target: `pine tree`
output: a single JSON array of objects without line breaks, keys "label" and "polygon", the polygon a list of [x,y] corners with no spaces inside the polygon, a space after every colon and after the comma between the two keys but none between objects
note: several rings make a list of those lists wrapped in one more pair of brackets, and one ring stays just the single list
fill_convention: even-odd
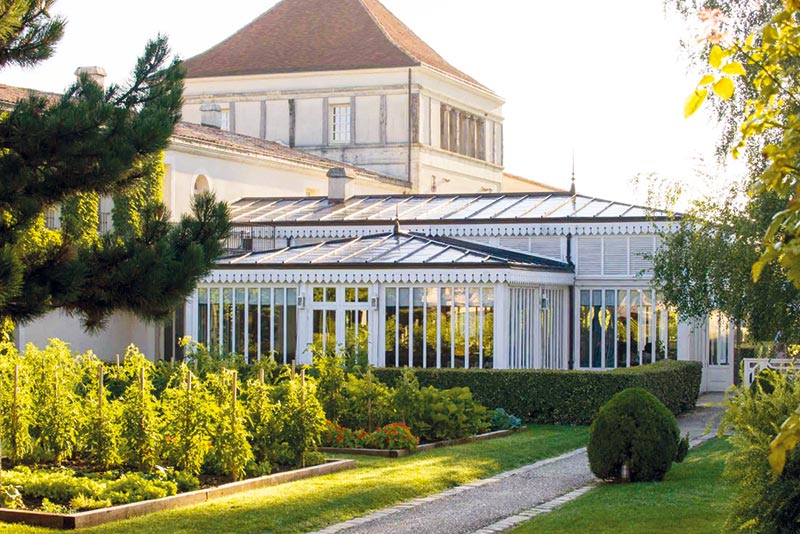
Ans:
[{"label": "pine tree", "polygon": [[[192,214],[183,216],[178,224],[170,224],[168,212],[156,194],[152,196],[153,182],[162,172],[160,157],[181,114],[184,69],[179,59],[169,61],[170,51],[165,37],[160,36],[147,45],[126,86],[112,85],[105,90],[84,75],[59,98],[33,94],[17,103],[11,111],[0,116],[0,322],[26,322],[57,308],[81,317],[87,328],[99,327],[113,313],[122,309],[148,321],[166,318],[185,299],[222,250],[221,242],[230,229],[227,206],[209,195],[195,197]],[[0,69],[12,65],[33,65],[50,56],[63,31],[64,21],[47,13],[54,0],[10,0],[0,12]],[[100,236],[97,231],[97,200],[102,196],[112,196],[119,202],[114,215],[115,231]],[[62,206],[62,231],[45,229],[44,212],[53,206]]]}]

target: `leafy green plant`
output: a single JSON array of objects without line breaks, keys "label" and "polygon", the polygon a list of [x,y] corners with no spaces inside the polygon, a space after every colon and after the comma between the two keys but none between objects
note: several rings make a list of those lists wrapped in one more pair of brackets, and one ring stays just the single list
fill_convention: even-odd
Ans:
[{"label": "leafy green plant", "polygon": [[351,428],[363,428],[370,430],[392,421],[390,389],[375,376],[371,369],[367,369],[363,377],[353,374],[348,374],[343,393],[345,401],[340,413],[339,422],[344,426]]},{"label": "leafy green plant", "polygon": [[315,453],[320,440],[320,435],[325,427],[325,415],[321,405],[315,394],[316,388],[313,379],[307,378],[302,373],[289,379],[285,398],[282,403],[283,430],[281,441],[288,443],[288,448],[295,465],[301,467],[311,465],[310,460],[318,457],[309,455]]},{"label": "leafy green plant", "polygon": [[177,485],[173,482],[165,479],[151,478],[145,478],[145,476],[139,473],[126,473],[116,480],[108,482],[100,497],[102,499],[108,499],[115,505],[160,498],[177,494]]},{"label": "leafy green plant", "polygon": [[108,390],[104,384],[105,370],[103,365],[94,355],[87,355],[80,360],[84,377],[84,383],[88,385],[87,391],[82,397],[81,405],[84,413],[81,435],[81,442],[91,461],[96,465],[106,469],[119,465],[122,461],[119,452],[121,439],[121,428],[119,423],[120,409],[119,402],[110,400]]},{"label": "leafy green plant", "polygon": [[96,498],[100,496],[104,489],[104,483],[94,478],[84,477],[78,477],[73,470],[66,469],[58,470],[42,470],[31,472],[14,471],[7,473],[17,485],[23,488],[24,495],[41,499],[47,499],[58,504],[66,504],[79,495]]},{"label": "leafy green plant", "polygon": [[345,365],[345,358],[342,353],[326,352],[312,347],[313,361],[314,365],[312,370],[317,380],[317,393],[327,418],[332,421],[337,422],[346,402],[344,391],[346,378]]},{"label": "leafy green plant", "polygon": [[491,430],[513,430],[521,428],[522,424],[521,419],[513,415],[508,414],[503,408],[497,408],[489,412],[489,423]]},{"label": "leafy green plant", "polygon": [[418,381],[412,369],[408,368],[402,370],[391,396],[391,404],[394,409],[396,415],[395,420],[405,423],[414,419],[421,409],[421,395]]},{"label": "leafy green plant", "polygon": [[66,506],[54,503],[52,503],[48,498],[44,498],[41,504],[40,511],[47,513],[61,514],[65,514],[70,513],[71,510]]},{"label": "leafy green plant", "polygon": [[280,456],[280,437],[282,433],[284,419],[280,416],[281,406],[279,401],[273,400],[272,395],[275,389],[274,387],[264,383],[259,379],[252,379],[247,381],[243,390],[243,398],[246,429],[249,435],[255,464],[259,466],[258,471],[262,474],[268,474],[272,464],[277,464]]},{"label": "leafy green plant", "polygon": [[[626,475],[634,482],[662,480],[675,461],[682,461],[688,448],[688,438],[684,438],[686,444],[682,444],[676,419],[655,396],[641,388],[631,388],[618,393],[601,408],[590,429],[590,438],[587,450],[591,470],[599,478],[607,480],[619,480]],[[623,468],[628,469],[628,474],[623,476]]]},{"label": "leafy green plant", "polygon": [[0,440],[3,446],[3,454],[14,464],[19,463],[26,456],[32,452],[33,445],[30,433],[30,427],[33,417],[33,411],[30,387],[31,382],[28,378],[29,369],[13,344],[9,342],[2,342],[0,346]]},{"label": "leafy green plant", "polygon": [[779,432],[781,425],[800,405],[800,382],[789,375],[772,371],[761,374],[753,388],[741,386],[726,401],[726,409],[719,428],[719,432],[732,431],[729,440],[736,450],[726,458],[725,476],[734,485],[735,493],[730,505],[726,528],[730,531],[769,533],[795,532],[800,519],[800,450],[792,449],[785,457],[785,466],[780,474],[775,474],[767,460],[771,442]]},{"label": "leafy green plant", "polygon": [[442,390],[429,386],[420,389],[420,411],[409,421],[409,425],[414,435],[425,441],[437,441],[462,438],[481,433],[488,429],[486,408],[474,400],[469,388],[454,388]]},{"label": "leafy green plant", "polygon": [[81,376],[77,360],[73,356],[67,344],[57,339],[52,339],[46,348],[41,350],[32,345],[26,346],[25,359],[28,364],[31,383],[31,394],[34,411],[34,422],[31,426],[31,434],[34,440],[37,456],[43,459],[51,459],[58,463],[72,456],[77,445],[78,429],[76,422],[80,417],[80,401],[77,391]]},{"label": "leafy green plant", "polygon": [[182,363],[178,373],[174,376],[170,386],[163,392],[162,403],[163,418],[161,430],[163,437],[161,454],[168,464],[180,470],[195,474],[199,473],[208,452],[211,447],[210,424],[213,414],[214,402],[201,382],[186,365]]},{"label": "leafy green plant", "polygon": [[188,492],[197,490],[200,486],[200,482],[198,478],[190,473],[183,471],[178,471],[170,468],[167,472],[167,479],[175,483],[179,492]]},{"label": "leafy green plant", "polygon": [[124,464],[148,473],[153,471],[159,459],[159,443],[160,437],[158,404],[153,394],[153,385],[150,378],[155,366],[143,356],[135,347],[131,346],[126,352],[124,366],[127,375],[133,378],[125,389],[121,402],[121,424],[123,439],[122,453]]},{"label": "leafy green plant", "polygon": [[81,493],[69,501],[69,507],[76,511],[84,511],[95,510],[112,506],[112,503],[110,499],[100,499],[86,496]]},{"label": "leafy green plant", "polygon": [[234,481],[245,475],[246,467],[254,458],[248,438],[245,418],[241,403],[238,399],[238,383],[236,371],[227,372],[223,370],[222,374],[209,374],[206,379],[207,386],[215,402],[214,427],[212,434],[212,446],[209,456],[210,462],[218,467],[222,474],[230,476]]},{"label": "leafy green plant", "polygon": [[11,484],[0,484],[0,503],[3,508],[20,510],[26,508],[24,502],[23,497],[20,491],[21,487]]}]

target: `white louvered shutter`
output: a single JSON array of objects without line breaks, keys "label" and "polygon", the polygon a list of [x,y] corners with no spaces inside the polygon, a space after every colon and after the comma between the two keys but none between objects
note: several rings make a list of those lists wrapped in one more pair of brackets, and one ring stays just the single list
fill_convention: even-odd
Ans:
[{"label": "white louvered shutter", "polygon": [[630,256],[631,276],[639,276],[641,272],[643,276],[652,276],[652,258],[654,247],[654,236],[632,236],[630,239]]},{"label": "white louvered shutter", "polygon": [[531,238],[530,248],[530,252],[537,255],[557,260],[562,260],[562,248],[561,244],[562,238],[557,236],[536,236]]},{"label": "white louvered shutter", "polygon": [[579,237],[576,239],[577,253],[577,274],[580,276],[599,276],[601,273],[601,259],[602,242],[600,237]]},{"label": "white louvered shutter", "polygon": [[628,275],[628,237],[604,237],[604,274],[610,276],[623,276]]}]

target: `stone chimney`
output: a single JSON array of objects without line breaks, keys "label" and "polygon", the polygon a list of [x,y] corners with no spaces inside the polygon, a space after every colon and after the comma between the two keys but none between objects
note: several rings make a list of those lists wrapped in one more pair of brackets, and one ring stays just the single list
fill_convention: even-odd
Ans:
[{"label": "stone chimney", "polygon": [[339,203],[343,202],[351,197],[355,195],[355,172],[351,169],[347,169],[339,167],[335,167],[330,169],[327,173],[328,180],[328,197],[332,202]]},{"label": "stone chimney", "polygon": [[219,104],[209,103],[201,104],[201,125],[220,129],[221,127],[222,108]]},{"label": "stone chimney", "polygon": [[107,74],[104,68],[97,66],[90,66],[86,67],[80,67],[76,69],[75,74],[79,78],[82,74],[86,74],[88,77],[102,88],[106,87],[105,86],[105,79]]}]

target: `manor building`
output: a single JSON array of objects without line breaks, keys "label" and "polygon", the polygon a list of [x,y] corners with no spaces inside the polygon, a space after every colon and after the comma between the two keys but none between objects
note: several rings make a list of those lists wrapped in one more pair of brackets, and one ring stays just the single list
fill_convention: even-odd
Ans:
[{"label": "manor building", "polygon": [[[18,342],[44,343],[49,336],[69,340],[78,351],[90,348],[109,358],[132,342],[159,359],[181,356],[177,339],[185,334],[222,352],[241,353],[251,360],[270,355],[283,362],[311,363],[310,346],[362,353],[375,366],[578,369],[601,370],[640,365],[664,359],[692,359],[704,363],[703,390],[723,390],[733,382],[733,328],[724,317],[714,316],[699,324],[683,321],[650,286],[651,257],[659,245],[659,234],[670,229],[673,215],[621,202],[591,198],[504,172],[503,159],[503,99],[481,83],[449,64],[376,0],[284,0],[227,39],[188,61],[183,117],[165,154],[164,199],[176,218],[187,211],[192,194],[209,189],[231,204],[234,227],[224,256],[167,327],[147,325],[119,313],[100,335],[81,334],[76,320],[55,313],[18,329]],[[5,94],[0,86],[0,100],[14,101],[13,87]],[[113,208],[104,200],[101,213]]]}]

